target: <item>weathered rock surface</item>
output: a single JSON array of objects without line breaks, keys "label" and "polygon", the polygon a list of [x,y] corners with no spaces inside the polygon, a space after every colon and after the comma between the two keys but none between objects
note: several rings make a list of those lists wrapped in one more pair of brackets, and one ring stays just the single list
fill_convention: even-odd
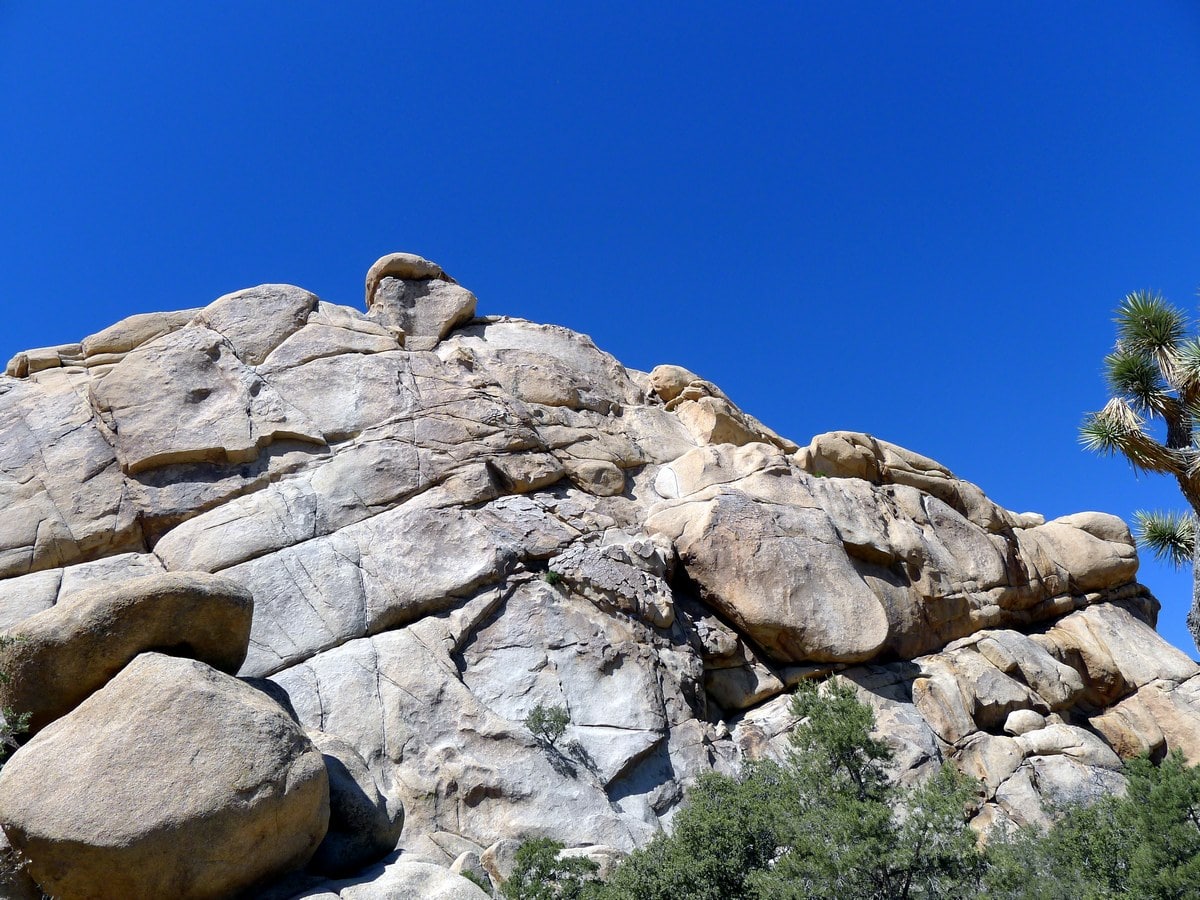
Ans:
[{"label": "weathered rock surface", "polygon": [[46,893],[65,898],[221,898],[308,861],[325,833],[330,812],[325,762],[303,733],[270,699],[235,679],[198,662],[149,653],[138,657],[106,686],[66,716],[41,731],[0,769],[0,822],[13,845],[30,859],[29,872]]},{"label": "weathered rock surface", "polygon": [[[45,637],[13,651],[49,661],[56,652],[88,674],[56,676],[47,664],[21,669],[5,697],[34,711],[43,698],[79,693],[38,714],[45,727],[0,775],[0,823],[23,842],[22,817],[74,808],[52,783],[77,784],[72,770],[30,782],[26,767],[79,767],[114,797],[153,795],[148,822],[171,820],[204,834],[208,817],[184,790],[137,791],[142,775],[99,757],[77,724],[121,690],[148,648],[192,655],[250,678],[320,743],[333,778],[332,826],[302,886],[274,885],[280,897],[480,896],[457,872],[482,870],[498,884],[515,840],[542,835],[616,858],[669,825],[689,783],[707,771],[736,772],[744,759],[783,753],[791,721],[786,691],[802,679],[838,672],[871,704],[907,780],[949,761],[982,782],[987,797],[975,825],[1046,821],[1047,805],[1121,788],[1120,757],[1177,748],[1200,762],[1200,668],[1153,632],[1157,603],[1136,581],[1137,555],[1125,524],[1100,512],[1045,519],[1004,509],[934,460],[867,435],[832,431],[800,447],[738,408],[717,386],[676,365],[635,373],[568,328],[476,314],[475,297],[428,259],[395,253],[371,267],[364,313],[328,303],[297,287],[270,284],[229,294],[203,309],[132,317],[76,344],[19,353],[0,384],[0,628]],[[61,853],[63,866],[118,866],[112,842],[96,820],[78,816],[82,845]],[[161,877],[136,854],[179,852],[115,819],[127,858],[114,884]],[[219,578],[227,605],[150,602],[158,584]],[[131,759],[154,758],[161,748],[123,730],[142,710],[121,708],[97,732]],[[522,724],[537,704],[566,708],[571,724],[552,746]],[[321,836],[295,823],[269,871],[304,865]],[[188,739],[224,742],[229,726],[204,715]],[[186,755],[183,730],[169,732],[161,752]],[[139,681],[138,708],[169,703]],[[187,765],[219,766],[206,749]],[[34,868],[44,887],[65,875]],[[3,787],[19,778],[31,795]]]},{"label": "weathered rock surface", "polygon": [[356,878],[322,884],[294,896],[293,900],[389,900],[404,898],[427,900],[485,900],[489,895],[478,886],[459,874],[435,863],[401,856],[369,869]]},{"label": "weathered rock surface", "polygon": [[253,610],[253,597],[245,587],[228,579],[202,573],[168,573],[115,582],[72,593],[52,607],[23,620],[9,632],[15,640],[0,651],[0,668],[9,678],[0,682],[0,708],[9,707],[30,714],[30,732],[35,732],[71,710],[106,683],[140,652],[151,650],[178,652],[232,674],[237,672],[246,658]]}]

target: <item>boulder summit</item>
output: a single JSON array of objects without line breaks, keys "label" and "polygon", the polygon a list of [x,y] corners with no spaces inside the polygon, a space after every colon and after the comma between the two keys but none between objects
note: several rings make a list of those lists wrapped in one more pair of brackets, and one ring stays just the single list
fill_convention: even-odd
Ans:
[{"label": "boulder summit", "polygon": [[[485,898],[476,883],[507,878],[517,841],[548,836],[605,865],[668,828],[688,786],[705,772],[736,773],[747,760],[786,754],[790,688],[833,672],[858,689],[909,782],[950,762],[984,785],[975,827],[1045,822],[1052,806],[1122,789],[1121,758],[1176,749],[1200,763],[1200,668],[1154,632],[1158,603],[1138,582],[1135,544],[1120,518],[1089,511],[1054,520],[1004,509],[934,460],[863,433],[828,432],[799,445],[743,412],[718,386],[676,365],[634,372],[575,331],[506,317],[477,317],[475,296],[428,259],[392,253],[369,270],[365,311],[334,305],[294,285],[262,285],[226,295],[201,309],[133,316],[77,343],[20,352],[0,379],[0,623],[8,638],[0,654],[0,705],[31,714],[26,741],[0,770],[0,827],[25,869],[9,876],[8,895],[74,898]],[[566,711],[556,731],[531,732],[525,722],[545,709]]]}]

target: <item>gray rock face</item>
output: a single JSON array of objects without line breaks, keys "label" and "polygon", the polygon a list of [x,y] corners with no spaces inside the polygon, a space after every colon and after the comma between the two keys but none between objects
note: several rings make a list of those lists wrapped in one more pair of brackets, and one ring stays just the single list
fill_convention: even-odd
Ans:
[{"label": "gray rock face", "polygon": [[322,884],[295,896],[292,900],[322,900],[339,897],[343,900],[395,900],[399,898],[420,898],[424,900],[485,900],[489,895],[469,880],[443,866],[424,860],[410,859],[403,855],[369,869],[357,878]]},{"label": "gray rock face", "polygon": [[329,816],[329,791],[324,761],[298,727],[261,693],[199,662],[144,653],[74,711],[41,731],[0,769],[0,821],[13,846],[30,858],[29,872],[45,892],[64,898],[220,898],[306,862],[324,836]]},{"label": "gray rock face", "polygon": [[[346,878],[273,886],[280,898],[311,888],[310,897],[478,895],[450,866],[503,878],[503,847],[536,835],[615,856],[643,844],[670,821],[694,778],[786,750],[789,686],[834,672],[857,686],[910,781],[948,760],[984,783],[987,798],[975,825],[1046,820],[1045,803],[1121,788],[1119,757],[1176,748],[1200,762],[1200,669],[1153,632],[1157,604],[1135,580],[1138,560],[1127,527],[1115,517],[1089,512],[1054,520],[1005,510],[935,461],[867,435],[832,431],[801,447],[745,413],[715,385],[676,365],[635,373],[568,328],[475,314],[475,298],[432,261],[395,253],[371,267],[365,313],[327,303],[296,287],[270,284],[226,295],[204,309],[133,317],[76,344],[19,353],[0,382],[0,628],[60,635],[65,659],[110,659],[82,694],[41,715],[45,722],[97,691],[33,739],[9,765],[67,766],[85,740],[72,723],[124,682],[130,656],[154,647],[205,658],[256,682],[321,742],[333,772],[333,825],[314,867]],[[231,613],[209,638],[195,607],[138,601],[138,613],[102,614],[170,579],[221,578],[228,599],[253,597],[252,623]],[[40,780],[21,803],[0,775],[0,823],[19,836],[15,816],[70,806]],[[30,709],[64,687],[34,667],[14,678],[11,696]],[[296,818],[273,866],[301,866],[321,838]],[[537,705],[565,708],[571,723],[552,746],[523,725]],[[202,828],[205,815],[178,791],[160,791],[153,812]],[[93,761],[86,768],[119,798],[138,775]],[[97,828],[63,865],[110,851]],[[130,758],[150,758],[158,749],[112,732]],[[220,718],[196,723],[193,737],[223,742]],[[127,838],[130,854],[157,846],[152,829]]]}]

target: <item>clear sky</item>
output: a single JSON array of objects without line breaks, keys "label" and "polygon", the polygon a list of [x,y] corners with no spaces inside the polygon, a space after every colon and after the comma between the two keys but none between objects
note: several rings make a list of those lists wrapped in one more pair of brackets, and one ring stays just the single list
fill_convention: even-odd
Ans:
[{"label": "clear sky", "polygon": [[[332,301],[361,306],[363,274],[378,255],[400,249],[431,257],[480,296],[480,311],[559,323],[586,333],[630,367],[679,363],[720,384],[744,408],[802,444],[822,430],[867,431],[936,458],[1010,508],[1055,516],[1092,508],[1118,513],[1180,505],[1172,484],[1083,453],[1075,437],[1083,413],[1105,402],[1100,362],[1112,343],[1112,311],[1126,291],[1153,287],[1194,312],[1200,283],[1200,5],[1190,0],[1055,2],[510,3],[217,2],[0,0],[0,362],[22,348],[74,341],[131,313],[202,305],[231,290],[272,280],[297,283]],[[1143,560],[1142,578],[1164,603],[1159,630],[1195,656],[1184,625],[1191,578]]]}]

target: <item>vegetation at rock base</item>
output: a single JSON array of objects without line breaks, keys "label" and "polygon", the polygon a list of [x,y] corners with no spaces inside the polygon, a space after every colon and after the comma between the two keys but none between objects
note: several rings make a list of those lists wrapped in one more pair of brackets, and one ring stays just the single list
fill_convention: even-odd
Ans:
[{"label": "vegetation at rock base", "polygon": [[466,879],[485,891],[489,896],[492,894],[492,886],[490,882],[469,869],[464,869],[460,874]]},{"label": "vegetation at rock base", "polygon": [[538,838],[523,843],[516,853],[514,871],[503,887],[503,895],[514,900],[580,900],[593,895],[589,893],[596,885],[595,873],[599,866],[591,860],[583,857],[558,857],[564,845],[545,838]]},{"label": "vegetation at rock base", "polygon": [[539,741],[552,748],[563,734],[570,721],[569,712],[563,707],[537,704],[524,720],[524,725]]},{"label": "vegetation at rock base", "polygon": [[[0,711],[0,766],[10,752],[19,747],[18,738],[27,731],[30,717],[28,712],[21,713],[9,706],[5,706]],[[12,636],[0,635],[0,661],[4,651],[18,640]],[[6,683],[10,680],[8,674],[0,662],[0,683]]]},{"label": "vegetation at rock base", "polygon": [[559,844],[543,839],[526,842],[518,852],[518,870],[505,886],[505,897],[542,900],[803,900],[810,898],[885,900],[974,897],[996,900],[1156,900],[1200,898],[1200,768],[1189,767],[1177,751],[1157,765],[1144,757],[1127,763],[1128,794],[1058,811],[1057,824],[1045,831],[1031,827],[994,835],[984,849],[967,823],[979,800],[978,785],[948,765],[916,787],[901,786],[891,776],[892,752],[872,734],[875,718],[850,685],[834,679],[821,686],[805,683],[793,699],[792,711],[801,722],[790,735],[791,751],[785,763],[750,762],[738,779],[710,772],[699,779],[674,819],[673,830],[630,855],[604,883],[572,867],[578,860],[558,859]]},{"label": "vegetation at rock base", "polygon": [[[1126,457],[1136,472],[1150,472],[1174,477],[1191,509],[1191,514],[1140,511],[1134,515],[1138,542],[1160,557],[1179,565],[1193,562],[1193,605],[1187,621],[1193,637],[1200,645],[1200,566],[1196,566],[1198,545],[1195,539],[1195,520],[1200,511],[1200,444],[1196,429],[1200,414],[1200,338],[1188,316],[1156,293],[1141,291],[1128,294],[1116,311],[1117,341],[1114,350],[1104,359],[1106,379],[1113,396],[1101,410],[1086,416],[1079,437],[1086,448],[1104,454],[1119,453]],[[1151,422],[1161,421],[1162,441],[1153,436]]]},{"label": "vegetation at rock base", "polygon": [[1000,900],[1054,900],[1067,896],[1084,900],[1156,900],[1200,898],[1200,767],[1188,767],[1181,753],[1175,751],[1157,765],[1144,757],[1129,761],[1124,769],[1129,782],[1126,797],[1107,797],[1090,806],[1064,810],[1056,825],[1047,832],[1028,828],[989,847],[989,897]]}]

